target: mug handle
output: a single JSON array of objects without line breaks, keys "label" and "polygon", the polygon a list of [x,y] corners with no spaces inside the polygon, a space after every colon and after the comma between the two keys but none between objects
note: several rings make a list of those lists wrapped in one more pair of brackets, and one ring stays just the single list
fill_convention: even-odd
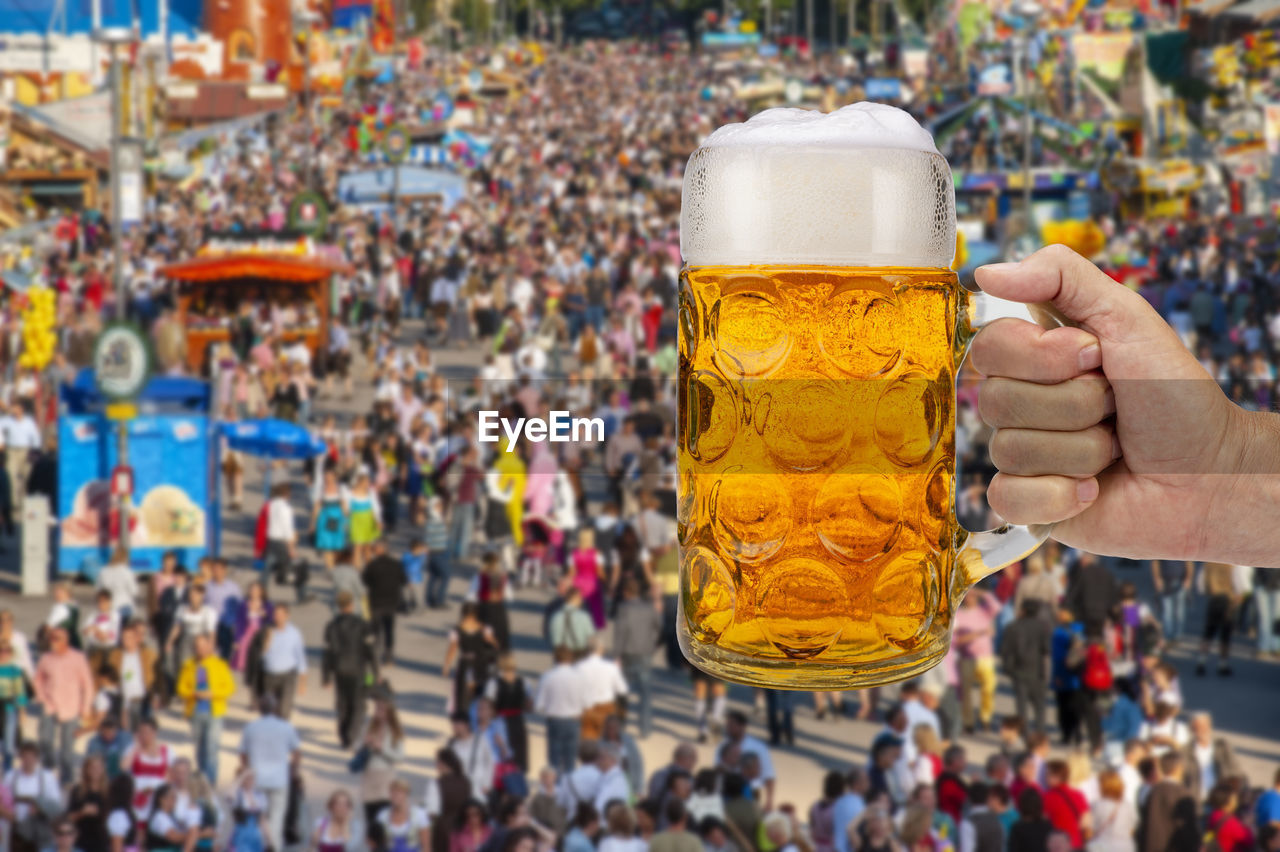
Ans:
[{"label": "mug handle", "polygon": [[[1050,536],[1054,524],[1019,525],[1006,523],[992,530],[969,532],[956,556],[956,568],[963,571],[962,588],[967,589],[984,578],[1033,552]],[[957,339],[956,364],[957,371],[967,355],[972,339],[981,328],[997,318],[1012,317],[1032,321],[1046,329],[1077,325],[1050,303],[1025,304],[995,297],[980,291],[962,290]]]}]

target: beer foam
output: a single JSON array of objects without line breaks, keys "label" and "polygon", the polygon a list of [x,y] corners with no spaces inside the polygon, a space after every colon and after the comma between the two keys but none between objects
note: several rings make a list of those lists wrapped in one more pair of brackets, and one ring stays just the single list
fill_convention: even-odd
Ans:
[{"label": "beer foam", "polygon": [[744,122],[718,128],[689,159],[682,188],[681,247],[686,263],[693,266],[789,264],[884,267],[948,268],[954,256],[956,236],[954,189],[949,165],[938,152],[929,133],[906,112],[887,105],[860,103],[829,113],[797,109],[769,109]]},{"label": "beer foam", "polygon": [[712,133],[702,147],[789,145],[833,145],[845,148],[903,149],[938,154],[932,136],[909,113],[887,104],[860,102],[845,106],[831,113],[797,108],[771,108],[758,113],[745,122],[723,125]]}]

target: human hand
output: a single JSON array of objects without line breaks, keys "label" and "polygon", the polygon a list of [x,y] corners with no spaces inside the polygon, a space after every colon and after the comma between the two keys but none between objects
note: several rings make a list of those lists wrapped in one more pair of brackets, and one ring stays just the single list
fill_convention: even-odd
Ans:
[{"label": "human hand", "polygon": [[971,348],[971,363],[986,378],[978,395],[982,419],[999,429],[991,444],[992,461],[1000,470],[987,493],[992,507],[1011,523],[1054,523],[1053,538],[1093,552],[1140,558],[1208,559],[1246,564],[1279,564],[1274,540],[1256,534],[1280,503],[1280,477],[1255,475],[1280,473],[1280,417],[1249,413],[1232,403],[1168,325],[1143,298],[1064,246],[1049,246],[1019,263],[980,267],[975,275],[978,284],[991,295],[1023,302],[1050,302],[1081,327],[1046,330],[1019,319],[997,319],[978,333]]}]

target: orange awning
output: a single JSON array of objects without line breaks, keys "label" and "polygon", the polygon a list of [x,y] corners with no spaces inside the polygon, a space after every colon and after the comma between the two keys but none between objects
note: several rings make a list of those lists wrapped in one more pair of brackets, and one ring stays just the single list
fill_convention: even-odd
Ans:
[{"label": "orange awning", "polygon": [[205,282],[241,279],[259,279],[311,284],[325,280],[336,272],[350,271],[346,265],[329,262],[321,258],[250,253],[198,258],[169,265],[160,270],[161,276],[173,280],[191,282]]}]

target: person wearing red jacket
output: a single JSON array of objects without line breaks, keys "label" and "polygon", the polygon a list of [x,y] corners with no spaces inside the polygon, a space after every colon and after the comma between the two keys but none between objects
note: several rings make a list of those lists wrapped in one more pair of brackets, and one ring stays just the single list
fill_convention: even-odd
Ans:
[{"label": "person wearing red jacket", "polygon": [[1210,792],[1207,801],[1210,813],[1206,825],[1206,843],[1211,837],[1221,852],[1246,852],[1255,848],[1255,839],[1251,831],[1236,814],[1238,807],[1238,800],[1236,792],[1228,782],[1218,783]]},{"label": "person wearing red jacket", "polygon": [[1056,829],[1068,835],[1070,839],[1072,849],[1082,849],[1088,827],[1089,805],[1083,794],[1068,785],[1069,773],[1068,763],[1062,760],[1052,760],[1046,765],[1047,787],[1043,797],[1045,815]]}]

